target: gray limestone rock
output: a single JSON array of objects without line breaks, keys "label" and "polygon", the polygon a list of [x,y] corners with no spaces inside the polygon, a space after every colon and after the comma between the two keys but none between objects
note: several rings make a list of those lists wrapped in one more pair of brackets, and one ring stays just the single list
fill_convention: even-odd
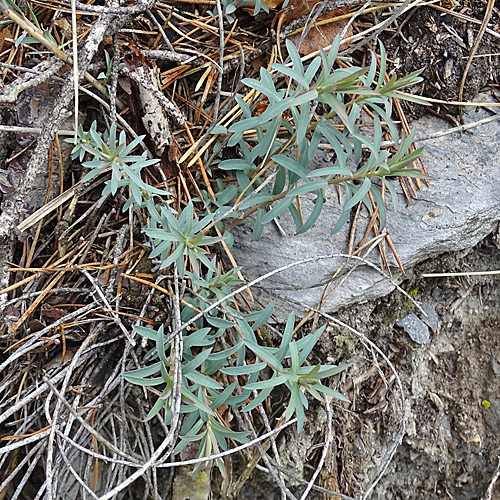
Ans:
[{"label": "gray limestone rock", "polygon": [[451,429],[451,425],[449,420],[447,416],[446,415],[442,417],[439,433],[443,438],[447,439],[451,439],[452,437]]},{"label": "gray limestone rock", "polygon": [[421,318],[424,323],[435,333],[437,333],[439,320],[438,316],[434,309],[429,304],[423,303],[420,306],[426,314],[427,316],[421,314]]},{"label": "gray limestone rock", "polygon": [[493,371],[495,375],[500,375],[500,363],[494,358],[492,358],[490,363]]},{"label": "gray limestone rock", "polygon": [[418,318],[415,314],[411,313],[400,320],[396,321],[396,325],[402,328],[416,344],[425,344],[429,343],[430,339],[430,335],[429,330],[426,324]]},{"label": "gray limestone rock", "polygon": [[[428,187],[424,185],[417,198],[408,204],[397,182],[392,182],[399,192],[399,208],[396,213],[388,207],[387,228],[405,269],[436,255],[470,248],[494,230],[500,218],[500,158],[497,151],[500,140],[500,119],[474,128],[471,133],[456,133],[416,144],[425,146],[423,158],[428,174],[434,178]],[[303,308],[291,305],[287,298],[313,308],[319,303],[325,288],[346,258],[341,255],[347,251],[348,229],[346,225],[336,236],[330,233],[340,214],[336,191],[332,190],[326,193],[327,200],[319,220],[307,233],[294,236],[295,227],[288,213],[279,217],[279,223],[288,235],[283,238],[273,224],[266,225],[261,241],[253,241],[251,227],[244,225],[236,230],[234,252],[238,264],[242,266],[245,277],[250,280],[282,266],[303,259],[331,255],[291,268],[260,283],[253,293],[265,301],[273,297],[277,302],[278,319],[284,319],[293,307],[300,314]],[[351,261],[334,280],[330,289],[338,287],[323,303],[323,311],[332,312],[341,307],[378,298],[392,291],[395,285],[384,275],[364,264]],[[412,123],[420,138],[450,128],[446,122],[438,118],[427,116]],[[478,109],[466,114],[466,122],[473,122],[491,115],[485,109]],[[397,282],[403,278],[391,253],[387,248],[389,262],[393,269],[393,279]],[[301,208],[307,214],[312,209],[314,196],[301,198]],[[356,243],[361,240],[367,218],[362,209]],[[313,168],[328,166],[328,155],[324,155]],[[376,250],[368,257],[375,265],[381,266]]]}]

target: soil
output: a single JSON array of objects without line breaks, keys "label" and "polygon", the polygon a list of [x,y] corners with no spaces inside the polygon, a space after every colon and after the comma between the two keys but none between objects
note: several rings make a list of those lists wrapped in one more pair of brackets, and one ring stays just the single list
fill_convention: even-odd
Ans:
[{"label": "soil", "polygon": [[[426,304],[437,313],[438,322],[427,345],[418,345],[395,323],[400,319],[418,311],[408,298],[397,292],[377,301],[340,311],[335,316],[363,333],[388,355],[402,380],[407,400],[406,429],[404,438],[386,472],[369,498],[376,500],[450,499],[471,500],[483,498],[497,466],[500,446],[500,283],[498,276],[454,278],[421,278],[422,274],[436,272],[459,272],[500,269],[500,255],[497,235],[491,235],[475,248],[460,254],[443,255],[420,264],[412,270],[402,288],[410,292],[420,304]],[[374,358],[349,331],[331,330],[320,346],[322,360],[351,365],[337,388],[348,395],[352,405],[336,405],[334,413],[336,454],[331,460],[334,466],[319,482],[321,486],[358,498],[366,491],[376,476],[399,425],[401,413],[399,395],[390,371],[381,359],[374,366]],[[279,441],[283,467],[294,472],[294,478],[309,479],[318,459],[314,445],[324,439],[325,413],[315,406],[311,411],[303,433],[287,432]],[[266,498],[279,499],[279,494],[264,475],[253,478],[258,489],[249,488],[241,494],[244,499],[261,499],[263,488],[273,488]],[[500,489],[496,485],[491,500],[500,500]],[[304,486],[295,481],[295,492],[299,497]],[[330,498],[313,491],[310,499]]]},{"label": "soil", "polygon": [[[500,254],[493,234],[471,251],[458,255],[445,255],[418,265],[402,288],[414,292],[416,300],[430,306],[439,316],[438,326],[427,345],[417,345],[396,324],[397,320],[416,310],[409,300],[397,292],[378,302],[341,312],[340,318],[361,330],[390,356],[404,384],[408,402],[405,437],[386,473],[371,498],[380,500],[425,498],[429,500],[446,498],[469,500],[482,498],[497,466],[500,441],[500,284],[497,276],[456,278],[419,278],[424,272],[459,272],[500,269]],[[338,410],[339,475],[343,492],[356,496],[370,484],[385,449],[399,422],[398,394],[387,367],[381,367],[390,385],[389,392],[378,372],[363,382],[350,395],[356,410],[354,414]],[[344,360],[355,363],[351,376],[357,377],[373,365],[371,357],[354,339],[350,344],[344,337],[338,342],[334,336],[323,346],[326,352],[348,352]],[[499,490],[492,499],[500,499]]]},{"label": "soil", "polygon": [[[388,56],[394,63],[397,76],[402,77],[422,68],[423,81],[412,89],[412,93],[442,100],[458,100],[460,83],[472,47],[476,39],[480,24],[473,23],[457,16],[457,12],[479,21],[483,19],[486,3],[481,0],[471,0],[463,3],[460,8],[455,8],[453,14],[442,12],[440,5],[419,8],[412,11],[398,21],[399,27],[384,32],[381,39],[386,47]],[[498,86],[500,82],[500,39],[487,32],[483,36],[476,55],[470,67],[465,84],[463,98],[468,101],[488,85]],[[500,14],[498,9],[494,9],[489,25],[492,30],[500,31]],[[405,103],[415,116],[420,115],[426,111],[422,107]],[[458,111],[456,107],[450,109],[454,113]]]}]

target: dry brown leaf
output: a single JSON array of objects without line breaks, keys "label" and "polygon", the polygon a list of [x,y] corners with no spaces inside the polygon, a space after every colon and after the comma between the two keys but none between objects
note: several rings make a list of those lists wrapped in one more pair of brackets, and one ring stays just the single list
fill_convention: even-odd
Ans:
[{"label": "dry brown leaf", "polygon": [[[275,10],[279,5],[283,3],[284,0],[262,0],[262,3],[266,5],[270,10]],[[250,2],[242,6],[242,10],[252,16],[255,9],[255,3],[251,2]]]},{"label": "dry brown leaf", "polygon": [[[348,22],[348,18],[312,27],[300,45],[298,50],[301,55],[307,55],[323,47],[331,45],[336,36],[341,34]],[[309,14],[314,7],[318,4],[317,0],[292,0],[291,4],[294,8],[285,14],[284,21],[285,26],[298,19]],[[349,12],[349,8],[343,7],[329,12],[319,17],[316,23],[323,21],[327,21],[346,14]],[[289,38],[296,46],[300,38],[302,33],[299,33],[289,36]],[[352,28],[350,25],[345,36],[348,37],[352,35]]]},{"label": "dry brown leaf", "polygon": [[262,67],[266,68],[268,66],[269,58],[269,54],[265,52],[264,52],[258,56],[254,59],[251,60],[250,63],[253,69],[257,72],[259,72]]},{"label": "dry brown leaf", "polygon": [[6,175],[2,172],[0,172],[0,191],[5,194],[10,194],[14,192],[15,188],[11,183]]},{"label": "dry brown leaf", "polygon": [[283,4],[283,0],[263,0],[263,3],[271,10],[276,9],[282,2]]}]

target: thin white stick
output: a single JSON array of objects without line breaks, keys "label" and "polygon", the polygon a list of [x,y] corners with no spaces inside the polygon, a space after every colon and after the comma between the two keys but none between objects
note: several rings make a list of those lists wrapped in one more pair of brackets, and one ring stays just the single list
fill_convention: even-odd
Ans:
[{"label": "thin white stick", "polygon": [[110,313],[113,317],[116,323],[122,331],[129,342],[132,346],[136,346],[136,342],[129,332],[125,327],[122,322],[118,314],[114,312],[109,302],[101,289],[97,283],[86,269],[81,268],[81,271],[92,285]]},{"label": "thin white stick", "polygon": [[81,417],[75,409],[74,409],[50,380],[47,376],[43,376],[42,380],[48,385],[50,390],[54,393],[57,398],[70,412],[79,423],[85,429],[101,443],[105,447],[111,450],[116,454],[125,458],[132,462],[136,459],[134,457],[123,452],[106,439]]},{"label": "thin white stick", "polygon": [[326,457],[334,438],[333,433],[332,419],[330,402],[328,397],[330,396],[324,395],[325,408],[327,415],[327,434],[320,459],[318,464],[313,475],[300,499],[301,500],[307,500],[308,495],[310,491],[313,487],[316,480],[323,467]]},{"label": "thin white stick", "polygon": [[498,464],[494,474],[491,480],[487,490],[483,498],[483,500],[491,500],[493,492],[493,488],[494,488],[496,482],[500,476],[500,457],[498,457]]},{"label": "thin white stick", "polygon": [[470,276],[479,276],[498,275],[500,274],[500,270],[495,270],[493,271],[488,271],[466,272],[459,272],[455,273],[451,272],[447,273],[430,273],[422,274],[422,277],[427,278],[453,277]]},{"label": "thin white stick", "polygon": [[0,455],[8,453],[18,448],[23,447],[31,443],[39,441],[45,438],[50,432],[50,428],[26,438],[21,439],[17,440],[13,440],[13,443],[9,445],[4,445],[0,450]]},{"label": "thin white stick", "polygon": [[[162,468],[169,468],[180,467],[202,463],[232,455],[249,448],[267,439],[272,435],[276,434],[287,428],[298,421],[294,418],[284,424],[248,442],[217,454],[183,461],[160,463],[153,464],[157,467]],[[142,467],[142,464],[114,458],[107,456],[79,446],[67,436],[65,436],[58,430],[58,435],[80,449],[84,453],[107,462],[133,467]],[[22,446],[27,443],[24,441],[17,447]],[[48,434],[48,429],[42,437]]]},{"label": "thin white stick", "polygon": [[[0,125],[0,131],[3,132],[32,133],[30,134],[41,134],[43,129],[36,127],[24,127],[18,126]],[[75,131],[66,130],[60,130],[56,133],[61,136],[73,136]]]}]

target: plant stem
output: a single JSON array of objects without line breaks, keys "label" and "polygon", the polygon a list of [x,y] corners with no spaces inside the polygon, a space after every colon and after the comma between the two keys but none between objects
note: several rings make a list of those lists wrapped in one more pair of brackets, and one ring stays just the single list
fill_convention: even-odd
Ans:
[{"label": "plant stem", "polygon": [[[224,228],[224,232],[230,232],[240,223],[249,217],[259,209],[267,206],[286,197],[293,187],[279,194],[273,196],[272,200],[262,202],[246,210],[243,215],[233,221]],[[361,180],[368,177],[376,177],[381,176],[382,170],[378,169],[378,170],[369,172],[353,174],[352,176],[346,176],[328,180],[328,185],[336,185],[346,183],[352,181]]]}]

